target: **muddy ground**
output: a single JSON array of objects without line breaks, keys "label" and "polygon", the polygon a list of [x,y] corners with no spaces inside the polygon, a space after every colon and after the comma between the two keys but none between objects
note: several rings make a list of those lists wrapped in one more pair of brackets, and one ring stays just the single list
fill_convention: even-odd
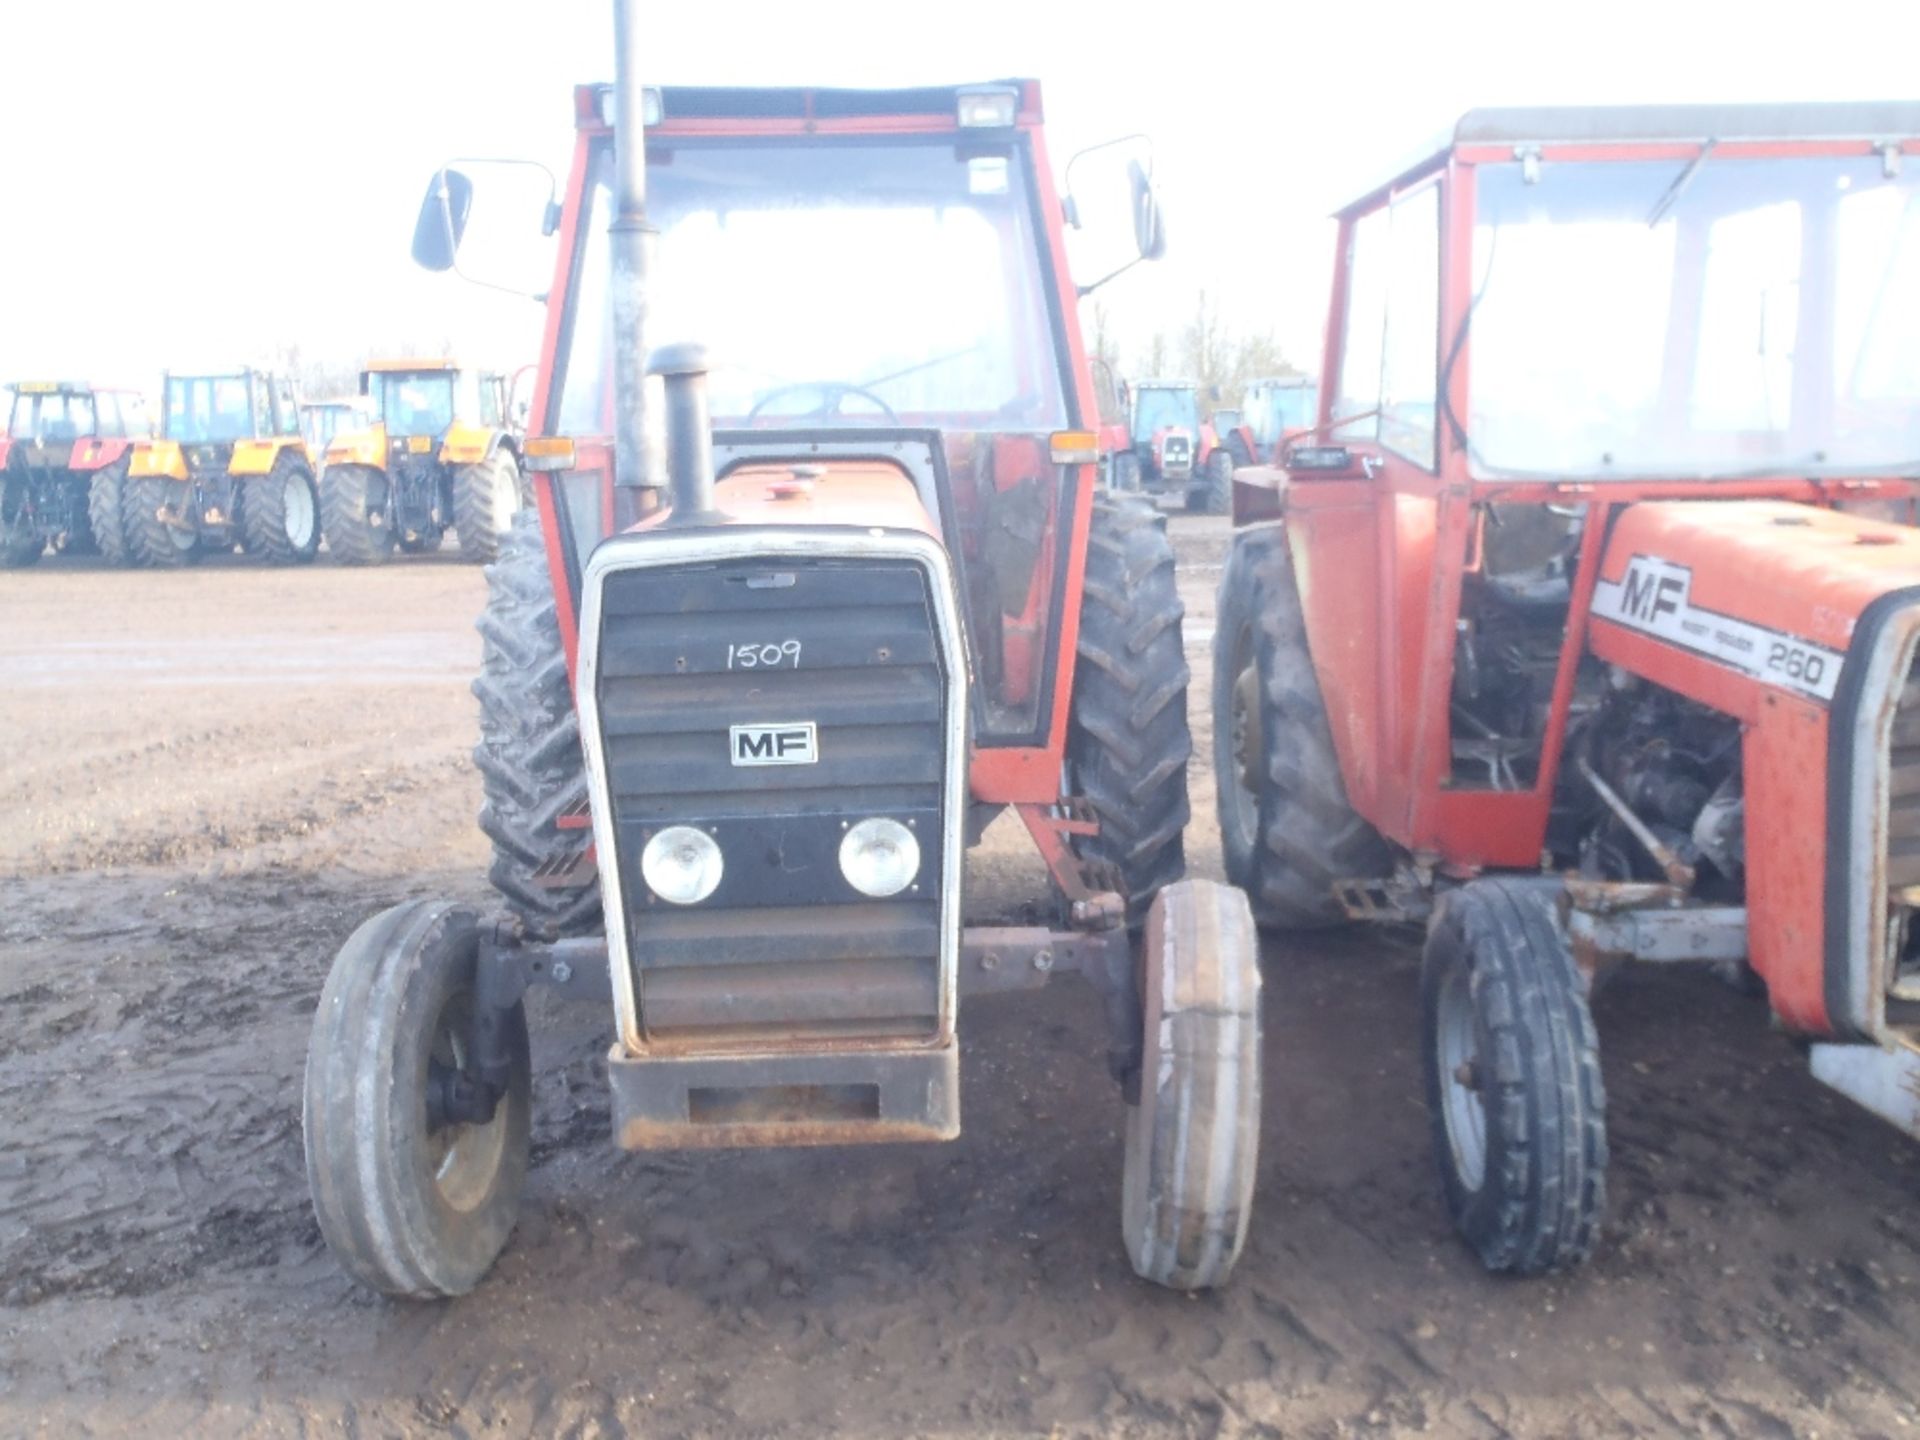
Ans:
[{"label": "muddy ground", "polygon": [[[629,1156],[612,1151],[600,1073],[609,1016],[545,1006],[536,1013],[535,1162],[521,1226],[494,1274],[472,1297],[445,1306],[390,1303],[354,1289],[329,1260],[307,1207],[297,1112],[309,1015],[333,951],[376,908],[417,893],[484,898],[468,693],[480,575],[450,562],[277,573],[220,565],[180,574],[122,573],[51,561],[0,582],[0,1434],[1270,1434],[1898,1436],[1920,1419],[1920,1148],[1818,1088],[1757,1003],[1692,972],[1630,975],[1598,1002],[1612,1119],[1611,1212],[1597,1259],[1581,1275],[1525,1284],[1488,1279],[1452,1237],[1434,1185],[1417,1065],[1415,946],[1382,934],[1267,945],[1267,1104],[1258,1208],[1248,1252],[1227,1291],[1188,1299],[1134,1281],[1117,1236],[1121,1121],[1091,996],[1073,987],[971,1002],[963,1017],[965,1137],[945,1147]],[[978,919],[1013,916],[1045,895],[1025,841],[1001,824],[975,858],[969,907]],[[1220,522],[1178,521],[1193,667],[1204,682],[1225,532]],[[1203,682],[1195,691],[1193,868],[1217,875]]]}]

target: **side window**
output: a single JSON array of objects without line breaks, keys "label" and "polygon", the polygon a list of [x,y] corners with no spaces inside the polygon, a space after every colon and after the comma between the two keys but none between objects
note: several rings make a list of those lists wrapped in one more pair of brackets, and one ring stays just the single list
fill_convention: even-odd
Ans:
[{"label": "side window", "polygon": [[482,424],[495,428],[501,424],[500,403],[500,383],[497,377],[489,375],[482,377],[480,384],[480,419]]},{"label": "side window", "polygon": [[1392,207],[1379,437],[1384,445],[1429,470],[1436,470],[1440,206],[1438,184],[1431,183],[1397,201]]},{"label": "side window", "polygon": [[295,436],[299,435],[298,413],[291,382],[282,378],[276,384],[278,415],[277,433],[286,436]]},{"label": "side window", "polygon": [[1330,415],[1362,417],[1334,428],[1329,437],[1335,440],[1373,440],[1380,433],[1375,412],[1379,408],[1391,219],[1385,206],[1356,220],[1351,230],[1346,314],[1342,334],[1340,376]]},{"label": "side window", "polygon": [[98,419],[98,435],[103,438],[119,438],[127,433],[121,417],[120,397],[112,393],[97,393],[95,397]]}]

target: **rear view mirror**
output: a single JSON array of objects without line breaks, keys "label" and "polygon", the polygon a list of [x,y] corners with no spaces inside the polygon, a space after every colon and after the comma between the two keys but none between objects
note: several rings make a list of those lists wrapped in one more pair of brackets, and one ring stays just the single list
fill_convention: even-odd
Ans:
[{"label": "rear view mirror", "polygon": [[451,270],[472,209],[474,186],[470,178],[459,170],[443,169],[435,174],[423,199],[412,244],[412,257],[418,265],[437,273]]},{"label": "rear view mirror", "polygon": [[1135,237],[1141,259],[1156,260],[1164,257],[1166,246],[1164,222],[1150,174],[1136,158],[1128,163],[1128,175],[1132,193],[1131,204]]}]

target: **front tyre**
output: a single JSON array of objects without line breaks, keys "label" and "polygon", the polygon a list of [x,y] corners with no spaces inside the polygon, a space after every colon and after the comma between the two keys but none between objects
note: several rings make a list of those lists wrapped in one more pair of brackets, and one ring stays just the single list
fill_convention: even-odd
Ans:
[{"label": "front tyre", "polygon": [[453,482],[454,521],[462,558],[478,563],[490,563],[500,555],[502,538],[511,526],[515,515],[523,508],[526,498],[517,459],[509,449],[502,445],[482,462],[461,467],[455,474]]},{"label": "front tyre", "polygon": [[246,489],[242,516],[246,551],[272,564],[286,565],[310,563],[317,554],[321,537],[319,492],[309,465],[291,446],[282,448],[266,477],[244,482]]},{"label": "front tyre", "polygon": [[302,1116],[307,1174],[318,1227],[340,1263],[357,1281],[385,1294],[423,1298],[455,1296],[471,1290],[492,1266],[514,1227],[529,1161],[530,1067],[523,1006],[503,1014],[511,1065],[506,1088],[487,1123],[435,1122],[436,1096],[465,1069],[476,985],[479,936],[474,912],[442,902],[413,901],[392,908],[363,923],[342,947],[320,996],[307,1058]]},{"label": "front tyre", "polygon": [[319,484],[322,528],[329,552],[338,563],[349,565],[383,565],[392,555],[396,542],[390,510],[390,488],[387,476],[369,465],[335,464],[325,467]]},{"label": "front tyre", "polygon": [[1254,921],[1241,892],[1215,882],[1189,879],[1167,886],[1155,899],[1145,928],[1142,972],[1144,1029],[1139,1098],[1127,1118],[1123,1184],[1123,1233],[1136,1273],[1173,1289],[1195,1290],[1224,1284],[1242,1250],[1248,1230],[1257,1167],[1261,1087],[1260,972]]},{"label": "front tyre", "polygon": [[1432,1131],[1448,1209],[1459,1231],[1489,1270],[1531,1275],[1574,1267],[1593,1249],[1604,1207],[1608,1151],[1597,1037],[1582,984],[1547,894],[1538,886],[1496,878],[1479,880],[1443,897],[1430,928],[1423,959],[1423,1048]]},{"label": "front tyre", "polygon": [[1175,561],[1164,518],[1144,496],[1094,495],[1065,759],[1067,792],[1088,801],[1099,819],[1099,834],[1072,838],[1079,859],[1115,871],[1127,897],[1129,924],[1141,924],[1157,890],[1184,874],[1183,829],[1189,817],[1186,765],[1192,751],[1186,696],[1189,674],[1182,643],[1183,606],[1175,581]]}]

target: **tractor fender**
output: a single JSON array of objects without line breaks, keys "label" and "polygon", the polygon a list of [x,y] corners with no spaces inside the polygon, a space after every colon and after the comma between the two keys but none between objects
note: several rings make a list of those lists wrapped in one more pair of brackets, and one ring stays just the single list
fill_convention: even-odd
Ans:
[{"label": "tractor fender", "polygon": [[[66,467],[75,472],[90,472],[111,466],[125,455],[134,442],[124,437],[92,437],[76,442]],[[0,454],[0,463],[4,463],[4,456]]]},{"label": "tractor fender", "polygon": [[441,462],[450,465],[467,465],[479,463],[490,458],[504,445],[518,457],[518,452],[511,439],[501,429],[456,421],[448,430],[443,439],[440,455]]},{"label": "tractor fender", "polygon": [[385,424],[378,422],[365,429],[337,434],[331,439],[325,451],[325,465],[360,465],[385,471],[387,464],[387,433]]},{"label": "tractor fender", "polygon": [[230,476],[245,478],[262,477],[270,473],[282,450],[291,447],[299,447],[304,454],[304,445],[297,437],[283,436],[236,441],[228,468]]},{"label": "tractor fender", "polygon": [[181,444],[170,440],[159,439],[134,442],[129,462],[128,479],[163,478],[186,482],[190,477]]}]

